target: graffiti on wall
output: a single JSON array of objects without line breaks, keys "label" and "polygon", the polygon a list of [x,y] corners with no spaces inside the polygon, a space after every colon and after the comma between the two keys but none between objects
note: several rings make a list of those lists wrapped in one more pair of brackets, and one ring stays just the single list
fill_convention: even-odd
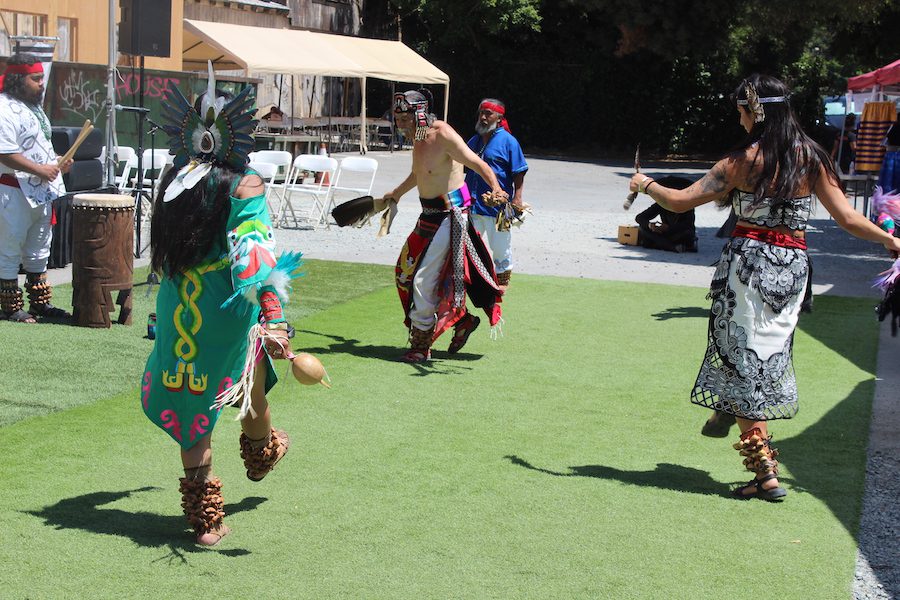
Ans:
[{"label": "graffiti on wall", "polygon": [[[142,95],[145,97],[164,99],[171,89],[177,87],[180,83],[180,79],[171,77],[157,76],[150,75],[144,77],[143,85],[141,89]],[[129,97],[133,97],[138,94],[140,79],[139,75],[134,73],[126,73],[117,79],[116,88],[116,94],[118,98]]]},{"label": "graffiti on wall", "polygon": [[60,108],[64,111],[84,119],[90,119],[95,124],[103,111],[105,99],[105,92],[98,86],[96,81],[85,77],[83,72],[70,69],[67,75],[58,88],[61,103]]},{"label": "graffiti on wall", "polygon": [[[56,63],[50,73],[45,109],[54,126],[81,126],[85,119],[89,119],[98,127],[102,128],[106,126],[107,70],[105,66],[68,63]],[[190,100],[206,88],[206,81],[195,74],[170,71],[146,70],[142,82],[139,71],[119,67],[117,73],[115,103],[125,105],[138,105],[142,101],[152,119],[160,121],[162,113],[162,102],[172,90],[178,88]],[[120,113],[116,119],[118,144],[136,147],[138,140],[138,128],[142,122],[132,113]],[[236,94],[246,83],[229,82],[223,78],[220,87]],[[144,134],[151,128],[144,123]],[[164,143],[157,135],[156,144]],[[144,143],[154,143],[152,138]],[[142,98],[138,97],[139,90]]]}]

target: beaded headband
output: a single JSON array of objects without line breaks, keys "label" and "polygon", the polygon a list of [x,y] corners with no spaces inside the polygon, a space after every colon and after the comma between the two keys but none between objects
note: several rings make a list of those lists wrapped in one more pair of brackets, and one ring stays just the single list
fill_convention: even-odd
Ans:
[{"label": "beaded headband", "polygon": [[755,88],[749,81],[745,86],[747,99],[737,99],[736,104],[742,106],[748,106],[748,108],[754,115],[754,122],[759,123],[765,121],[765,114],[761,105],[769,103],[779,103],[788,101],[788,96],[759,97]]}]

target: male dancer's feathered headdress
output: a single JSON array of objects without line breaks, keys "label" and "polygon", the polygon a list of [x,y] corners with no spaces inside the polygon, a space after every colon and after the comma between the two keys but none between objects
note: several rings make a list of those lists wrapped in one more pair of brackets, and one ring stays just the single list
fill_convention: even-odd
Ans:
[{"label": "male dancer's feathered headdress", "polygon": [[201,101],[199,114],[178,89],[174,88],[163,105],[166,124],[162,127],[169,136],[168,145],[175,156],[173,168],[180,169],[166,190],[163,200],[168,203],[185,190],[191,189],[216,165],[239,169],[246,165],[249,152],[253,149],[254,141],[251,135],[258,121],[254,120],[253,100],[250,96],[251,87],[247,87],[227,103],[224,97],[216,97],[215,78],[211,61],[208,66],[209,74],[208,87]]},{"label": "male dancer's feathered headdress", "polygon": [[393,108],[393,113],[413,113],[416,124],[414,140],[419,141],[424,139],[428,128],[431,126],[435,119],[435,115],[431,111],[431,104],[434,102],[429,91],[424,88],[420,90],[412,90],[402,93],[397,93],[394,95]]}]

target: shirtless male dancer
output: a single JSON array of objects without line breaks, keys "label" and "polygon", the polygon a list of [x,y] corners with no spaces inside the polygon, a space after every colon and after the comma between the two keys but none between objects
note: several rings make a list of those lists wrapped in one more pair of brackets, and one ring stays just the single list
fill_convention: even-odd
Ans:
[{"label": "shirtless male dancer", "polygon": [[472,199],[465,184],[463,165],[475,171],[490,185],[490,196],[507,198],[492,169],[472,151],[450,125],[435,118],[431,111],[431,99],[425,90],[399,93],[394,96],[393,111],[396,125],[408,139],[414,139],[411,174],[383,199],[387,202],[396,202],[415,186],[418,190],[423,211],[406,242],[396,265],[396,283],[405,314],[405,323],[409,330],[410,349],[401,357],[403,361],[417,363],[429,360],[431,344],[442,332],[454,326],[454,334],[448,350],[451,354],[460,351],[481,320],[466,311],[466,295],[486,313],[492,326],[500,321],[500,291],[489,252],[469,221],[468,214]]}]

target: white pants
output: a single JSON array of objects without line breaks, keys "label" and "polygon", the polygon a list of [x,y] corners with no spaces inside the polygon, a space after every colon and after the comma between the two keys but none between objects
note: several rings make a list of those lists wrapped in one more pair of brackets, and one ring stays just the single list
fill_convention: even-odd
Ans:
[{"label": "white pants", "polygon": [[412,292],[412,304],[409,315],[412,326],[420,330],[427,331],[436,323],[436,308],[440,302],[439,285],[440,276],[450,249],[451,227],[452,217],[447,217],[440,225],[420,262],[413,279]]},{"label": "white pants", "polygon": [[494,264],[495,273],[498,274],[513,270],[511,247],[511,231],[496,231],[496,217],[470,213],[470,219],[476,229],[481,236],[491,253]]},{"label": "white pants", "polygon": [[32,273],[41,273],[46,270],[52,236],[51,218],[52,210],[52,203],[48,202],[32,209],[20,189],[0,184],[0,279],[18,279],[20,263],[24,266],[26,271]]}]

